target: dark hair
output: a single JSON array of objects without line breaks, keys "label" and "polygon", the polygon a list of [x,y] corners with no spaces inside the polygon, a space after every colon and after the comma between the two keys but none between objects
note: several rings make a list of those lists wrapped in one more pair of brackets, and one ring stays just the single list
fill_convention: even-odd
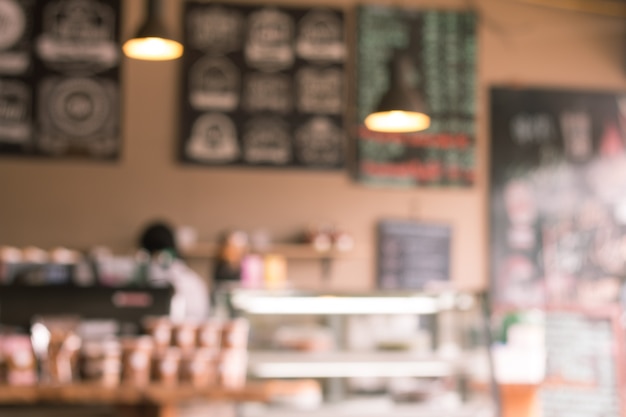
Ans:
[{"label": "dark hair", "polygon": [[178,256],[173,228],[167,223],[159,221],[156,221],[148,224],[141,234],[139,243],[140,247],[148,251],[151,255],[161,251],[167,250],[173,252],[173,256]]}]

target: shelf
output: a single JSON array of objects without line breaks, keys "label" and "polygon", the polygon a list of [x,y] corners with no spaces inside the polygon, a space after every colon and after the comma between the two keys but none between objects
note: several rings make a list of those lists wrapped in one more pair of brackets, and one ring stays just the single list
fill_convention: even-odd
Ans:
[{"label": "shelf", "polygon": [[261,378],[316,378],[353,377],[440,377],[452,375],[456,369],[455,361],[427,355],[408,352],[297,352],[263,351],[250,352],[248,369],[251,375]]},{"label": "shelf", "polygon": [[23,404],[49,403],[74,405],[83,404],[116,405],[127,405],[150,404],[160,405],[175,404],[183,401],[195,399],[203,399],[219,401],[248,401],[263,402],[268,400],[270,394],[262,384],[248,386],[239,390],[231,390],[218,387],[212,387],[204,389],[197,389],[190,386],[179,386],[171,387],[159,385],[151,385],[143,388],[133,386],[105,387],[93,384],[70,384],[68,385],[53,385],[23,386],[0,385],[0,404],[8,404],[12,405]]},{"label": "shelf", "polygon": [[349,400],[335,404],[326,404],[311,410],[307,410],[269,405],[248,404],[241,408],[241,417],[376,417],[439,417],[443,416],[450,417],[465,417],[490,416],[494,415],[493,405],[487,400],[477,400],[462,404],[451,406],[432,404],[395,404],[390,400],[378,399],[374,398],[354,401]]},{"label": "shelf", "polygon": [[234,307],[249,314],[308,314],[333,315],[366,314],[432,314],[443,311],[455,309],[468,309],[475,305],[475,297],[469,294],[458,294],[454,292],[427,293],[423,292],[406,292],[402,293],[384,292],[376,292],[365,294],[338,294],[328,295],[321,293],[310,293],[295,291],[270,291],[237,289],[232,292],[231,300]]},{"label": "shelf", "polygon": [[[317,250],[312,246],[308,244],[274,244],[261,252],[266,253],[279,254],[285,256],[287,259],[312,260],[335,259],[350,256],[351,251],[341,251],[333,249],[323,251]],[[214,259],[219,248],[218,244],[210,242],[200,242],[191,247],[180,250],[182,255],[185,259]]]}]

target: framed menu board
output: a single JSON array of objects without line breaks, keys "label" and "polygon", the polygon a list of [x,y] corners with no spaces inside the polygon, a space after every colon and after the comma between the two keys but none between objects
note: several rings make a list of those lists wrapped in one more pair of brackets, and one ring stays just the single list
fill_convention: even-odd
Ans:
[{"label": "framed menu board", "polygon": [[626,253],[624,249],[626,229],[626,199],[622,190],[626,189],[626,94],[610,92],[493,88],[491,92],[491,162],[490,219],[491,226],[490,253],[494,300],[497,304],[515,306],[537,306],[567,304],[601,305],[617,301],[626,271]]},{"label": "framed menu board", "polygon": [[546,361],[546,376],[539,393],[541,416],[546,417],[573,416],[589,417],[624,416],[624,361],[623,330],[620,324],[619,309],[588,310],[580,308],[557,308],[547,310],[545,315]]},{"label": "framed menu board", "polygon": [[450,281],[449,271],[450,264],[451,229],[450,225],[420,222],[409,220],[388,220],[379,221],[378,228],[378,238],[377,259],[378,287],[382,289],[424,289],[431,285],[436,285]]},{"label": "framed menu board", "polygon": [[[471,12],[409,9],[365,4],[358,9],[357,26],[357,78],[356,101],[358,126],[356,176],[364,184],[386,186],[471,186],[474,182],[476,59],[476,16]],[[431,118],[431,127],[425,131],[411,134],[383,133],[369,131],[364,125],[365,117],[374,110],[389,84],[388,61],[395,50],[404,51],[412,60],[414,86],[424,96]]]},{"label": "framed menu board", "polygon": [[179,155],[181,161],[188,164],[211,166],[258,166],[282,168],[335,169],[343,167],[346,139],[344,128],[345,106],[345,80],[344,67],[347,53],[345,40],[344,15],[341,10],[326,8],[304,8],[195,1],[187,1],[184,7],[184,39],[185,53],[183,57]]},{"label": "framed menu board", "polygon": [[121,150],[120,127],[120,89],[119,76],[121,53],[119,42],[120,0],[1,0],[0,5],[0,103],[0,155],[31,156],[51,158],[72,157],[111,160],[117,159]]}]

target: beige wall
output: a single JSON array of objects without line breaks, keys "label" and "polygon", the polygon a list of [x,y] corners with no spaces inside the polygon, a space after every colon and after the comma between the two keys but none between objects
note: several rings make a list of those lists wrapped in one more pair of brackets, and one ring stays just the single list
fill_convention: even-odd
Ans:
[{"label": "beige wall", "polygon": [[[494,84],[575,88],[626,89],[625,57],[626,33],[623,20],[557,11],[500,0],[479,1],[482,12],[479,48],[479,121],[477,166],[479,179],[472,189],[418,189],[406,190],[372,189],[352,182],[344,172],[307,172],[278,170],[199,168],[179,165],[175,160],[174,147],[177,140],[178,62],[161,63],[126,60],[123,65],[123,156],[117,164],[69,161],[48,161],[0,158],[0,244],[83,247],[102,243],[118,248],[131,247],[141,224],[157,215],[197,228],[202,239],[209,240],[226,228],[267,229],[278,239],[289,235],[310,222],[331,221],[351,232],[358,243],[352,259],[338,261],[333,269],[331,285],[338,288],[370,288],[374,282],[374,224],[379,218],[413,216],[420,219],[449,222],[454,228],[452,278],[465,288],[486,284],[488,269],[487,257],[488,87]],[[318,283],[318,265],[292,264],[290,270],[299,282]],[[124,1],[126,30],[138,23],[141,1]],[[434,7],[466,5],[465,1],[432,1],[394,2],[389,4]],[[179,2],[166,2],[172,24],[178,23]],[[342,4],[350,7],[356,3],[343,0]]]}]

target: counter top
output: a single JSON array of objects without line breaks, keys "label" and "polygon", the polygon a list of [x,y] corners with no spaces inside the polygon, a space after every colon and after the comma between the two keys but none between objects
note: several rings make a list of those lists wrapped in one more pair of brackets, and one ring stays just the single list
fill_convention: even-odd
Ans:
[{"label": "counter top", "polygon": [[262,384],[252,385],[236,390],[217,387],[208,387],[204,389],[199,389],[189,386],[179,386],[171,387],[160,385],[152,385],[144,387],[128,386],[122,385],[118,387],[104,387],[100,385],[82,383],[81,384],[55,385],[19,386],[0,385],[0,404],[27,404],[46,403],[69,404],[106,404],[125,405],[148,404],[162,405],[173,404],[188,400],[199,399],[226,401],[255,401],[262,402],[267,401],[270,395],[266,386]]}]

